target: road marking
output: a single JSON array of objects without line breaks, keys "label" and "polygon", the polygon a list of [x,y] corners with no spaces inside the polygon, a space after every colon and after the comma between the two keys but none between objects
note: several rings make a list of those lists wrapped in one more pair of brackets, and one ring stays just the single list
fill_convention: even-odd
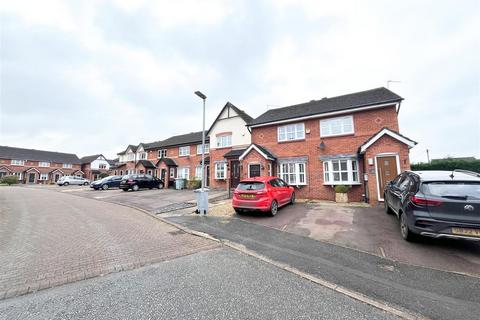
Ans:
[{"label": "road marking", "polygon": [[284,231],[285,231],[285,230],[287,227],[287,225],[283,225],[285,226],[280,230]]},{"label": "road marking", "polygon": [[386,255],[384,250],[383,247],[379,247],[381,254],[383,258],[386,258]]}]

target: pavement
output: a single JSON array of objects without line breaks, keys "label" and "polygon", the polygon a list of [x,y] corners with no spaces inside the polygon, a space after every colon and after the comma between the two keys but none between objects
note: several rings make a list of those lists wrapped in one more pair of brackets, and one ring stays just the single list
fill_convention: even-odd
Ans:
[{"label": "pavement", "polygon": [[190,235],[137,210],[114,204],[73,196],[67,193],[52,192],[46,189],[15,187],[0,187],[0,299],[19,295],[58,285],[129,269],[217,247],[217,243],[206,239]]},{"label": "pavement", "polygon": [[302,272],[317,277],[404,310],[435,319],[476,319],[480,313],[480,278],[454,273],[425,268],[397,262],[374,255],[295,234],[285,232],[235,218],[227,217],[171,216],[168,220],[194,230],[206,233],[223,241],[233,242],[269,259],[294,268]]},{"label": "pavement", "polygon": [[0,319],[10,320],[21,319],[195,319],[388,319],[395,319],[393,316],[375,308],[260,261],[227,248],[221,248],[197,253],[138,269],[65,285],[9,300],[0,301]]},{"label": "pavement", "polygon": [[246,221],[323,241],[371,253],[386,258],[410,264],[443,270],[468,274],[480,277],[480,242],[475,242],[462,240],[422,238],[415,242],[408,242],[403,240],[400,235],[398,220],[395,215],[389,215],[384,212],[383,207],[362,207],[340,205],[333,203],[314,203],[300,203],[282,208],[275,217],[269,217],[260,213],[247,213],[236,217]]}]

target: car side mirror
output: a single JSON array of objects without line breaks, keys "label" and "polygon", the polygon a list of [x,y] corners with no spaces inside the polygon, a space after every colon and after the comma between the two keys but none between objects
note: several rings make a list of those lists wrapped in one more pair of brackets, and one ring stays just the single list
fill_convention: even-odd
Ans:
[{"label": "car side mirror", "polygon": [[393,187],[394,186],[394,182],[393,181],[389,181],[387,185],[389,187]]}]

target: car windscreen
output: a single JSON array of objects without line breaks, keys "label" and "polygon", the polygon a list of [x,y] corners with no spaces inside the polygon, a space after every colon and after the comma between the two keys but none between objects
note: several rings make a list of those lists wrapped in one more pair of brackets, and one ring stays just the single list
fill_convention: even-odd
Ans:
[{"label": "car windscreen", "polygon": [[265,184],[262,182],[257,182],[253,181],[255,182],[241,182],[237,187],[238,190],[261,190],[265,188]]},{"label": "car windscreen", "polygon": [[423,191],[426,195],[430,195],[439,197],[455,199],[474,200],[480,200],[480,182],[474,182],[468,181],[464,182],[460,181],[441,181],[439,182],[425,182],[423,185]]},{"label": "car windscreen", "polygon": [[126,180],[132,178],[132,175],[125,175],[121,178],[124,180]]}]

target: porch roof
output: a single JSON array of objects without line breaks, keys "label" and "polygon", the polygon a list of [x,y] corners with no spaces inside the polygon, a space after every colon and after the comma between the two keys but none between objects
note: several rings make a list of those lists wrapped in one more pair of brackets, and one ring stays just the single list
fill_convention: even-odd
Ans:
[{"label": "porch roof", "polygon": [[266,148],[264,147],[253,143],[240,155],[239,160],[241,160],[248,155],[248,154],[251,150],[255,150],[262,155],[265,159],[269,160],[273,160],[273,161],[277,159],[277,157],[271,152]]},{"label": "porch roof", "polygon": [[387,135],[405,144],[410,148],[414,147],[414,146],[418,143],[406,137],[395,131],[385,127],[378,132],[365,141],[359,148],[359,153],[361,154],[365,153],[366,150],[378,140],[385,135]]}]

